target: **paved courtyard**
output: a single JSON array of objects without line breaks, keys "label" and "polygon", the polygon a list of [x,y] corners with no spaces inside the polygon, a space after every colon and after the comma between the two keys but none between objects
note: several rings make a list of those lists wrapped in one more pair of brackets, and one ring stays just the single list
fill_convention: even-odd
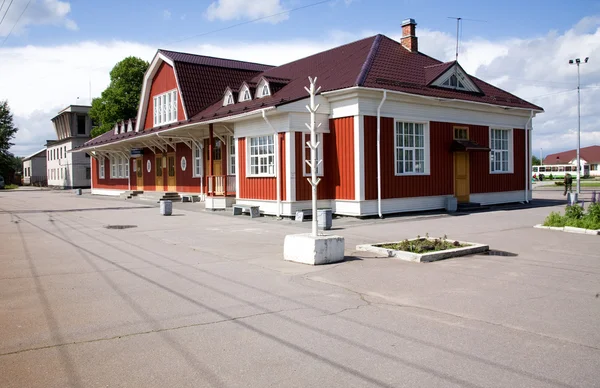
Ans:
[{"label": "paved courtyard", "polygon": [[[173,217],[161,217],[155,204],[75,195],[70,192],[28,191],[0,191],[0,387],[596,387],[600,386],[600,237],[533,229],[551,210],[562,209],[551,200],[564,200],[560,192],[534,193],[546,199],[533,208],[503,207],[486,212],[450,216],[437,213],[375,219],[336,218],[332,232],[346,237],[347,262],[314,268],[281,260],[284,235],[309,231],[310,223],[203,212],[201,204],[176,204]],[[409,238],[426,234],[483,243],[504,255],[478,255],[425,264],[409,263],[353,251],[356,244]],[[107,225],[132,225],[126,229],[106,229]]]}]

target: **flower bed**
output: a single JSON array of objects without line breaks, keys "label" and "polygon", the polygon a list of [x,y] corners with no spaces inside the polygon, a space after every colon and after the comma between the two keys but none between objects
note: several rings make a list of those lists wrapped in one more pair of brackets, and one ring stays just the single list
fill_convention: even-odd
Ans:
[{"label": "flower bed", "polygon": [[577,205],[567,206],[565,210],[564,216],[557,212],[551,212],[545,220],[542,226],[551,227],[572,227],[591,230],[596,230],[600,229],[600,203],[591,203],[586,210],[581,206]]},{"label": "flower bed", "polygon": [[449,258],[485,252],[489,250],[489,246],[470,242],[450,240],[443,238],[429,238],[428,236],[424,238],[418,237],[414,239],[410,239],[397,242],[386,242],[382,243],[358,245],[356,250],[363,251],[369,251],[384,256],[397,258],[402,260],[420,262],[430,262]]}]

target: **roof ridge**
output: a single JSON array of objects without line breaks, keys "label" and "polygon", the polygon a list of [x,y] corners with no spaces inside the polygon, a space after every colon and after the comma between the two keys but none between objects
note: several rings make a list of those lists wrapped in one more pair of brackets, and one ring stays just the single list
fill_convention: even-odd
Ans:
[{"label": "roof ridge", "polygon": [[[253,65],[262,66],[273,68],[278,66],[273,65],[254,62],[246,61],[235,59],[219,57],[193,53],[180,51],[176,51],[164,49],[158,49],[159,52],[166,52],[193,56],[198,57],[214,59],[219,60],[228,61],[247,64]],[[190,63],[194,64],[195,63],[183,61],[175,61],[178,62],[183,62]],[[215,67],[222,67],[220,66],[216,66],[212,65]]]},{"label": "roof ridge", "polygon": [[443,62],[437,64],[425,66],[424,68],[426,69],[428,68],[432,68],[434,67],[447,65],[451,63],[457,63],[457,61],[455,60],[451,61]]},{"label": "roof ridge", "polygon": [[373,64],[376,55],[379,49],[380,45],[383,35],[381,34],[377,34],[374,39],[371,47],[359,74],[357,77],[355,84],[357,86],[362,86]]}]

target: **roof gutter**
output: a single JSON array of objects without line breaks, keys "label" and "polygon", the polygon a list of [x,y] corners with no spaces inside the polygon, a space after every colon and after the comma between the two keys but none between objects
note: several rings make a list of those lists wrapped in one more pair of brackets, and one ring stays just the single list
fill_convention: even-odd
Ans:
[{"label": "roof gutter", "polygon": [[91,149],[95,149],[124,142],[140,139],[155,135],[159,133],[162,134],[169,133],[173,131],[188,128],[194,126],[224,122],[261,114],[265,111],[275,110],[276,106],[272,106],[236,115],[228,116],[212,120],[190,123],[172,128],[146,134],[139,135],[131,138],[127,138],[104,144],[90,146],[70,151],[73,152],[82,152]]},{"label": "roof gutter", "polygon": [[470,104],[474,104],[487,106],[491,107],[500,108],[507,110],[524,110],[529,112],[531,111],[539,113],[545,112],[543,109],[539,109],[523,108],[493,104],[473,101],[463,100],[453,98],[451,99],[447,98],[427,96],[416,94],[397,91],[390,90],[381,88],[373,88],[357,86],[352,87],[343,89],[320,93],[325,96],[339,94],[354,90],[362,90],[375,91],[380,92],[386,90],[391,94],[403,95],[406,96],[415,97],[441,102],[458,102]]},{"label": "roof gutter", "polygon": [[383,218],[382,214],[381,205],[382,178],[381,171],[381,109],[383,105],[387,98],[387,90],[383,90],[383,96],[381,101],[377,109],[377,196],[378,214],[379,218]]}]

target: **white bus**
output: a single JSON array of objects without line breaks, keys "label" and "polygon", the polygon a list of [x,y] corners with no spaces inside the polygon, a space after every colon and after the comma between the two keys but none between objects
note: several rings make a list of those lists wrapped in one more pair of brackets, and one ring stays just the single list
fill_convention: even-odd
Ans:
[{"label": "white bus", "polygon": [[[545,179],[550,179],[550,175],[553,179],[564,179],[565,174],[569,173],[575,180],[577,175],[577,166],[569,164],[557,164],[553,165],[548,165],[532,166],[532,178],[542,181]],[[590,168],[588,164],[582,166],[581,173],[581,177],[588,177],[590,174]]]}]

